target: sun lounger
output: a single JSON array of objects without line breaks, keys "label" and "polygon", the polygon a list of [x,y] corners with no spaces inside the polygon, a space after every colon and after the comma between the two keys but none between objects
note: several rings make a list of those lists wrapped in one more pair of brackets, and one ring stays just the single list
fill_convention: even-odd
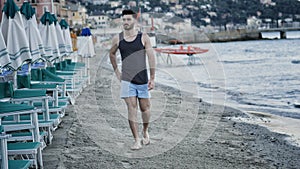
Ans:
[{"label": "sun lounger", "polygon": [[1,151],[1,169],[26,169],[30,167],[31,163],[31,161],[29,160],[8,160],[8,156],[7,141],[11,136],[6,134],[1,131],[0,139],[1,141],[0,149]]},{"label": "sun lounger", "polygon": [[18,155],[24,157],[26,156],[29,160],[33,162],[33,165],[43,167],[42,160],[39,159],[42,158],[39,154],[41,154],[41,150],[42,144],[39,142],[18,142],[16,143],[8,143],[7,146],[7,151],[9,156],[14,156]]},{"label": "sun lounger", "polygon": [[[63,117],[64,115],[66,106],[68,101],[64,100],[59,100],[58,94],[59,90],[58,85],[60,83],[65,85],[64,79],[62,79],[58,77],[52,76],[51,79],[56,80],[58,80],[58,82],[50,81],[39,81],[35,83],[32,83],[31,80],[31,75],[29,74],[25,74],[23,75],[19,75],[18,78],[18,88],[22,88],[23,87],[33,89],[44,89],[48,91],[48,92],[52,92],[52,98],[49,98],[49,113],[51,113],[55,112]],[[46,74],[42,74],[42,76],[41,80],[45,79]],[[43,107],[42,102],[41,105],[35,105],[33,106],[39,107]],[[39,70],[42,72],[47,72],[47,70]],[[65,94],[61,95],[64,96]],[[60,105],[65,105],[63,106]],[[55,128],[57,127],[56,125]]]},{"label": "sun lounger", "polygon": [[[73,103],[75,102],[75,98],[79,96],[79,95],[82,91],[85,86],[86,88],[88,78],[85,75],[85,69],[84,64],[78,64],[68,65],[68,63],[67,61],[63,61],[55,64],[55,68],[52,68],[51,71],[58,76],[66,80],[66,90],[69,96],[71,96],[72,102]],[[64,65],[66,66],[61,66]]]},{"label": "sun lounger", "polygon": [[[32,68],[31,71],[31,79],[34,81],[31,81],[31,86],[35,83],[41,83],[56,84],[58,85],[60,90],[59,92],[62,93],[58,99],[63,100],[71,101],[72,105],[74,102],[76,97],[79,95],[83,88],[85,84],[85,80],[81,77],[84,77],[81,75],[83,71],[82,69],[82,65],[78,67],[81,69],[77,69],[78,66],[73,66],[73,68],[68,67],[68,69],[66,66],[62,67],[63,62],[65,66],[66,64],[65,60],[62,62],[55,63],[56,67],[46,67],[46,69],[42,68]],[[68,96],[66,96],[67,91],[68,92]]]},{"label": "sun lounger", "polygon": [[62,90],[61,97],[66,97],[66,80],[59,77],[55,74],[47,69],[43,68],[36,66],[38,67],[32,67],[31,70],[31,83],[40,83],[53,84],[57,84],[61,89]]},{"label": "sun lounger", "polygon": [[20,131],[25,129],[34,131],[32,133],[33,142],[17,143],[8,143],[7,150],[7,154],[10,155],[26,155],[27,157],[31,156],[30,160],[32,161],[35,166],[39,166],[42,168],[43,164],[42,159],[42,154],[41,150],[42,148],[42,144],[40,141],[40,137],[39,126],[37,116],[37,112],[41,110],[36,110],[33,106],[18,104],[14,104],[6,102],[0,102],[0,118],[2,119],[3,117],[10,116],[19,116],[23,114],[30,114],[30,118],[31,118],[30,122],[26,123],[27,124],[21,123],[20,123],[13,127],[2,123],[2,127],[4,132],[13,131]]},{"label": "sun lounger", "polygon": [[[48,102],[49,98],[46,94],[46,90],[35,90],[21,89],[13,90],[11,82],[2,82],[0,85],[1,92],[0,93],[2,93],[6,92],[1,98],[9,98],[9,101],[16,103],[26,103],[29,105],[33,106],[34,101],[35,102],[43,102],[43,107],[38,111],[43,113],[44,119],[43,121],[39,121],[39,127],[44,128],[45,128],[48,134],[48,138],[47,143],[51,144],[53,136],[52,137],[52,132],[54,127],[54,123],[50,118],[49,107]],[[8,129],[10,129],[19,128],[23,126],[29,125],[31,124],[25,124],[28,122],[24,122],[20,121],[20,119],[18,115],[17,117],[15,117],[14,121],[3,121],[2,123],[6,125]]]}]

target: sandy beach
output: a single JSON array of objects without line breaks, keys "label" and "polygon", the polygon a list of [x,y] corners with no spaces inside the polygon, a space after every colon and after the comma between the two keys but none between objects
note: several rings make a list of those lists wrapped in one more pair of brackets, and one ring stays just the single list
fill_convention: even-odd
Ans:
[{"label": "sandy beach", "polygon": [[[152,98],[152,113],[150,129],[151,144],[138,151],[129,150],[133,140],[128,124],[125,104],[118,98],[119,85],[112,71],[100,66],[105,60],[104,56],[105,52],[97,49],[97,56],[91,59],[91,85],[87,86],[77,99],[75,105],[69,105],[62,123],[54,134],[53,144],[46,147],[43,151],[43,157],[45,169],[56,169],[91,168],[95,169],[110,168],[239,168],[300,168],[300,147],[290,143],[287,139],[287,135],[273,132],[257,123],[248,123],[249,115],[233,108],[210,104],[190,94],[157,82],[155,90],[151,92]],[[263,118],[260,123],[269,123],[264,121],[268,116],[252,113],[259,119]]]}]

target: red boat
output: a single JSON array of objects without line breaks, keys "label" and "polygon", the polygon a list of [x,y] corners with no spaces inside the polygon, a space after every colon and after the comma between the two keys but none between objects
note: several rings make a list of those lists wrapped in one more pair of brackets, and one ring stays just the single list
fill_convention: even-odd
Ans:
[{"label": "red boat", "polygon": [[189,46],[186,48],[185,48],[182,46],[179,47],[181,48],[155,48],[156,52],[163,53],[164,53],[168,54],[167,63],[168,61],[172,62],[171,57],[170,59],[170,54],[185,55],[185,54],[189,56],[189,60],[188,64],[195,64],[195,57],[192,55],[196,54],[200,54],[208,52],[208,49],[202,49],[198,47]]}]

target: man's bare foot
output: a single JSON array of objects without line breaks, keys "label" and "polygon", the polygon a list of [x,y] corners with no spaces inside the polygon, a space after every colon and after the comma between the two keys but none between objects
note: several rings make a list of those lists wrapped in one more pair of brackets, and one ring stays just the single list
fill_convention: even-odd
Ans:
[{"label": "man's bare foot", "polygon": [[135,141],[134,145],[132,147],[131,145],[131,150],[138,150],[142,148],[142,146],[140,142],[141,141]]},{"label": "man's bare foot", "polygon": [[144,132],[143,131],[143,136],[142,143],[143,145],[147,145],[150,144],[150,139],[148,131]]}]

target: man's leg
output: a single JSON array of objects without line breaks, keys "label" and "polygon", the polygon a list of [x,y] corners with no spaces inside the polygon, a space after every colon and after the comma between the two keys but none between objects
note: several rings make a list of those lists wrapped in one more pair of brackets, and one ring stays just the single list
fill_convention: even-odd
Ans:
[{"label": "man's leg", "polygon": [[143,125],[143,144],[147,144],[146,145],[150,143],[150,141],[148,131],[149,124],[150,118],[150,99],[148,98],[139,98],[139,104],[142,115]]},{"label": "man's leg", "polygon": [[130,148],[133,149],[140,149],[141,147],[138,132],[137,112],[137,97],[129,97],[124,99],[128,109],[128,119],[130,128],[132,132],[133,136],[135,140],[135,144]]}]

